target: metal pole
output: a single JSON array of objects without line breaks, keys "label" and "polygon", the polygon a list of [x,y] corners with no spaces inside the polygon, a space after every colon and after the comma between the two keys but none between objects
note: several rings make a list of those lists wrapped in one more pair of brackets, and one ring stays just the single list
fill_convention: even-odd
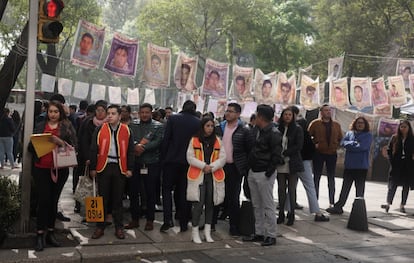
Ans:
[{"label": "metal pole", "polygon": [[31,158],[27,148],[33,129],[33,125],[34,121],[33,118],[35,94],[36,63],[37,41],[38,10],[39,4],[38,0],[30,0],[29,27],[28,55],[27,64],[27,76],[26,99],[24,130],[23,155],[22,170],[23,174],[21,180],[21,187],[22,191],[21,198],[21,207],[20,230],[21,233],[25,233],[29,231],[30,209],[31,174]]}]

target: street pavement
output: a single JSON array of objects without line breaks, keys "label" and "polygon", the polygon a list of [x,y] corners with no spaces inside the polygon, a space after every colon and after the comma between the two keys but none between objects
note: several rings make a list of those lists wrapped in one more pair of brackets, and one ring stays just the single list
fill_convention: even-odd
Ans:
[{"label": "street pavement", "polygon": [[[31,248],[20,248],[0,249],[0,262],[156,262],[317,262],[414,262],[413,244],[414,240],[414,203],[409,196],[405,214],[399,212],[399,204],[401,200],[401,188],[396,194],[394,204],[387,215],[379,206],[385,201],[387,190],[386,183],[367,182],[365,197],[369,227],[369,231],[361,232],[348,229],[347,224],[355,193],[354,188],[352,189],[342,215],[332,215],[329,222],[315,222],[313,216],[309,214],[308,205],[304,188],[299,181],[297,190],[298,202],[306,208],[296,211],[296,220],[293,226],[278,225],[277,246],[261,247],[259,243],[243,242],[241,237],[233,237],[228,234],[228,221],[219,221],[215,231],[212,235],[216,242],[197,244],[191,243],[191,230],[180,234],[177,226],[164,233],[158,232],[162,222],[162,212],[157,212],[153,231],[144,231],[145,219],[141,219],[139,229],[126,230],[126,239],[120,240],[115,237],[113,226],[106,227],[104,236],[97,240],[90,239],[95,225],[82,223],[81,215],[73,213],[72,181],[70,176],[66,184],[59,203],[59,209],[72,220],[68,222],[57,221],[56,229],[61,230],[68,230],[66,238],[78,244],[59,248],[46,248],[41,252],[36,252]],[[320,208],[327,208],[329,204],[326,177],[322,177],[320,187]],[[11,170],[5,167],[0,173],[18,179],[19,169]],[[342,183],[342,178],[336,178],[336,196],[338,198]],[[130,213],[125,213],[124,222],[128,221]],[[277,199],[277,187],[274,192]]]}]

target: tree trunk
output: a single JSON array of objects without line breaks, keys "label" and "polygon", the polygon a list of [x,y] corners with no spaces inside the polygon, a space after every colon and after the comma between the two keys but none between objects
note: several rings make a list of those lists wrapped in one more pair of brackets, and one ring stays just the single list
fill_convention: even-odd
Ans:
[{"label": "tree trunk", "polygon": [[27,58],[28,36],[28,28],[29,22],[27,22],[20,36],[16,41],[16,43],[7,57],[0,71],[0,83],[2,83],[0,90],[0,110],[3,110],[9,96],[10,92],[14,85],[21,70],[22,69]]},{"label": "tree trunk", "polygon": [[7,6],[8,0],[2,0],[4,1],[0,1],[0,20],[1,20]]}]

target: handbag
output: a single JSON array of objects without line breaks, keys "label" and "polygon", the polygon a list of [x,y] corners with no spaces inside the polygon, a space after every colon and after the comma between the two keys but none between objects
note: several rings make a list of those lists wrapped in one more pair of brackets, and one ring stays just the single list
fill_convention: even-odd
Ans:
[{"label": "handbag", "polygon": [[74,147],[65,142],[65,146],[61,147],[57,146],[54,148],[52,152],[53,156],[53,168],[51,168],[51,178],[54,183],[57,183],[58,177],[58,169],[77,166],[78,165],[76,153]]},{"label": "handbag", "polygon": [[79,179],[78,183],[76,187],[74,195],[74,199],[79,202],[84,202],[85,198],[89,196],[93,196],[93,181],[89,176],[89,166],[85,166],[84,172],[83,176],[80,176]]},{"label": "handbag", "polygon": [[69,167],[73,167],[78,165],[76,153],[74,147],[65,142],[65,146],[61,147],[57,146],[53,149],[53,154],[54,168],[57,169]]}]

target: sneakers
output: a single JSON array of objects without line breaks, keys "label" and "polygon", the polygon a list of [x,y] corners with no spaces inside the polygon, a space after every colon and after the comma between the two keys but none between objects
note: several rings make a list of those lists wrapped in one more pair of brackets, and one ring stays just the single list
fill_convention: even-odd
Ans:
[{"label": "sneakers", "polygon": [[268,237],[267,236],[261,244],[261,246],[268,246],[275,245],[276,243],[276,238]]},{"label": "sneakers", "polygon": [[330,207],[326,209],[327,212],[331,214],[343,214],[343,209],[339,207],[337,207],[333,206],[335,207]]},{"label": "sneakers", "polygon": [[166,233],[164,232],[168,231],[168,229],[174,227],[174,226],[173,222],[169,221],[171,222],[167,222],[165,223],[161,226],[160,231],[161,232]]},{"label": "sneakers", "polygon": [[328,222],[330,220],[329,217],[322,214],[318,215],[315,215],[315,217],[314,221],[317,222]]},{"label": "sneakers", "polygon": [[262,235],[252,235],[250,236],[246,236],[241,239],[245,242],[263,242],[264,240],[264,236]]}]

